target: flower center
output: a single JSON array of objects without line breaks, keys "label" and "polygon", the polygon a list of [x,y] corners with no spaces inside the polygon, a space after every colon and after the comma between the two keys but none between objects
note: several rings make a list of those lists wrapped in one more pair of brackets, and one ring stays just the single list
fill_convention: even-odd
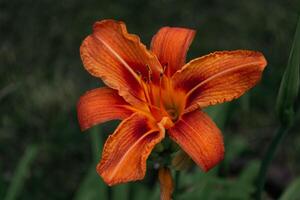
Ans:
[{"label": "flower center", "polygon": [[179,117],[179,113],[178,112],[175,108],[171,108],[167,110],[167,112],[169,115],[169,116],[173,122],[177,121],[178,117]]},{"label": "flower center", "polygon": [[145,88],[145,94],[148,106],[148,109],[151,114],[158,122],[162,120],[162,118],[166,117],[170,119],[173,123],[177,121],[180,117],[180,116],[183,111],[185,104],[185,96],[183,92],[179,91],[174,89],[170,78],[163,75],[161,81],[159,85],[156,85],[152,83],[145,83],[144,90]]}]

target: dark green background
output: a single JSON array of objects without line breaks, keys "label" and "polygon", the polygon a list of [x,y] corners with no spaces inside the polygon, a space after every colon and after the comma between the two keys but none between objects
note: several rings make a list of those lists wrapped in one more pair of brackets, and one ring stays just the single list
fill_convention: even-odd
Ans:
[{"label": "dark green background", "polygon": [[[238,141],[246,146],[241,152],[234,154],[226,173],[220,173],[224,179],[234,179],[253,160],[260,159],[278,124],[275,112],[275,101],[282,75],[286,65],[293,38],[300,2],[296,0],[277,1],[247,0],[236,1],[208,0],[204,1],[194,0],[177,1],[169,0],[152,1],[130,0],[125,1],[57,0],[9,0],[0,0],[0,199],[4,196],[22,155],[30,144],[38,145],[38,153],[27,175],[26,183],[19,194],[19,199],[72,199],[78,190],[85,175],[90,168],[93,159],[90,134],[80,132],[76,117],[76,101],[85,91],[101,86],[101,81],[89,75],[83,68],[79,54],[79,47],[83,39],[90,33],[93,23],[98,20],[110,18],[125,21],[129,32],[139,35],[144,43],[148,45],[152,36],[161,26],[175,26],[188,27],[197,30],[197,34],[188,54],[188,60],[218,50],[250,49],[263,52],[267,59],[268,64],[260,84],[246,96],[231,103],[223,130],[227,149],[231,148],[230,141]],[[282,191],[300,172],[299,127],[294,126],[279,151],[271,168],[267,185],[267,191],[271,197],[276,198]],[[154,182],[156,174],[155,170],[150,170],[142,186],[147,188],[158,187]],[[107,123],[101,126],[101,134],[105,137],[115,129],[117,123]],[[190,173],[201,173],[199,169],[195,169]]]}]

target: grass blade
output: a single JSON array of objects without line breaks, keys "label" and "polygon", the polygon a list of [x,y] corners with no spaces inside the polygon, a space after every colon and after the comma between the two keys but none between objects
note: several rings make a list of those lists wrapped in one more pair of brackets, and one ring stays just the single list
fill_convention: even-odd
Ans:
[{"label": "grass blade", "polygon": [[90,200],[107,199],[106,190],[106,186],[101,179],[97,174],[94,164],[89,170],[85,177],[80,185],[80,186],[75,195],[74,200]]},{"label": "grass blade", "polygon": [[101,129],[99,126],[95,126],[97,127],[92,128],[89,134],[90,134],[91,138],[91,149],[93,157],[93,161],[90,168],[87,173],[79,187],[79,188],[74,196],[74,200],[90,200],[107,199],[107,187],[105,184],[98,175],[96,171],[96,164],[99,160],[100,156],[100,153],[102,150],[103,143],[101,135]]},{"label": "grass blade", "polygon": [[292,182],[288,187],[287,189],[280,198],[279,200],[294,200],[299,199],[300,195],[300,178],[298,178]]},{"label": "grass blade", "polygon": [[24,184],[26,180],[28,172],[29,172],[30,168],[30,166],[34,160],[37,154],[38,149],[39,148],[35,145],[32,144],[27,147],[25,152],[18,165],[6,195],[5,200],[13,200],[17,199],[21,192]]},{"label": "grass blade", "polygon": [[98,126],[97,126],[92,129],[91,129],[90,133],[91,137],[92,151],[95,164],[96,163],[98,162],[100,157],[100,153],[102,152],[103,141],[102,140],[103,137],[100,137],[101,132],[101,128]]}]

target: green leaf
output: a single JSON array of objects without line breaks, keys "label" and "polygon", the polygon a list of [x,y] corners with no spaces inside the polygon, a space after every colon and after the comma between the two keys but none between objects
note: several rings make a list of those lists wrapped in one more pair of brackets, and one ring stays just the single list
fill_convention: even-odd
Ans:
[{"label": "green leaf", "polygon": [[223,160],[219,165],[221,171],[225,176],[227,175],[229,171],[230,165],[234,160],[236,158],[246,149],[247,149],[247,144],[244,138],[237,136],[235,137],[231,137],[231,139],[225,140],[225,146],[226,152],[224,156],[225,156]]},{"label": "green leaf", "polygon": [[79,187],[79,189],[74,196],[74,199],[77,200],[90,200],[107,199],[106,188],[107,187],[105,184],[98,175],[95,169],[95,166],[92,166],[88,171],[82,182]]},{"label": "green leaf", "polygon": [[[159,184],[156,184],[154,188],[153,189],[151,194],[149,194],[149,198],[145,198],[145,197],[141,199],[145,199],[156,200],[160,198],[160,188]],[[138,200],[141,198],[136,198],[134,199]],[[140,194],[138,195],[142,196],[144,195]]]},{"label": "green leaf", "polygon": [[120,199],[124,200],[128,200],[127,197],[128,197],[128,193],[129,185],[131,183],[124,183],[126,184],[122,184],[112,187],[113,195],[113,199],[116,200],[120,200]]},{"label": "green leaf", "polygon": [[24,184],[25,182],[30,169],[30,166],[34,160],[37,154],[38,148],[36,145],[32,144],[27,147],[25,152],[18,165],[6,195],[5,200],[12,200],[17,199],[21,192]]},{"label": "green leaf", "polygon": [[298,178],[291,183],[283,194],[280,198],[279,200],[294,200],[299,199],[300,195],[300,177]]},{"label": "green leaf", "polygon": [[90,133],[91,139],[91,148],[93,157],[93,161],[87,173],[79,187],[79,188],[74,196],[74,200],[98,200],[99,198],[103,199],[107,199],[107,187],[105,183],[103,182],[99,176],[96,171],[96,164],[99,160],[100,156],[100,153],[102,149],[103,143],[102,138],[104,137],[100,137],[101,131],[100,127],[96,126],[91,129],[89,135]]},{"label": "green leaf", "polygon": [[247,143],[244,138],[240,137],[232,137],[231,140],[226,141],[226,152],[224,162],[227,166],[246,149],[247,149]]},{"label": "green leaf", "polygon": [[102,152],[103,144],[102,137],[100,137],[101,132],[101,128],[98,126],[94,127],[93,127],[90,132],[91,138],[91,144],[92,150],[94,161],[96,164],[99,161],[100,157],[100,153]]},{"label": "green leaf", "polygon": [[[0,199],[4,197],[5,193],[6,186],[3,176],[0,176]],[[0,171],[2,171],[2,166],[3,162],[1,162],[0,165]]]},{"label": "green leaf", "polygon": [[[138,183],[129,183],[133,185],[134,192],[133,196],[135,196],[131,199],[126,199],[129,200],[141,200],[139,199],[146,200],[152,200],[159,199],[159,191],[157,191],[157,193],[158,195],[152,198],[151,197],[152,194],[156,192],[151,191],[149,188],[142,184],[137,182]],[[158,184],[156,184],[154,190],[157,190],[159,188]]]},{"label": "green leaf", "polygon": [[250,92],[245,93],[242,97],[241,95],[240,100],[241,107],[243,112],[248,113],[249,113],[250,109]]},{"label": "green leaf", "polygon": [[224,126],[228,115],[228,111],[230,107],[230,103],[223,103],[225,104],[221,104],[210,107],[205,108],[205,113],[206,111],[209,115],[218,126],[221,129],[223,129]]},{"label": "green leaf", "polygon": [[277,112],[281,121],[282,124],[290,125],[293,120],[294,116],[294,104],[297,98],[299,89],[299,77],[300,55],[300,18],[298,18],[298,22],[295,35],[290,54],[286,70],[285,71],[281,83],[278,96],[277,99]]},{"label": "green leaf", "polygon": [[192,173],[183,171],[181,182],[183,186],[176,199],[183,200],[195,200],[199,199],[216,200],[222,199],[223,200],[247,200],[251,199],[251,194],[254,192],[255,188],[253,184],[256,174],[259,168],[259,161],[251,161],[244,169],[241,173],[239,177],[234,178],[218,177],[213,173],[201,173],[200,171],[196,171]]},{"label": "green leaf", "polygon": [[241,173],[239,176],[239,181],[244,182],[242,183],[247,183],[252,184],[255,180],[255,178],[259,170],[259,163],[260,165],[259,161],[255,160],[251,162],[247,165],[247,166]]}]

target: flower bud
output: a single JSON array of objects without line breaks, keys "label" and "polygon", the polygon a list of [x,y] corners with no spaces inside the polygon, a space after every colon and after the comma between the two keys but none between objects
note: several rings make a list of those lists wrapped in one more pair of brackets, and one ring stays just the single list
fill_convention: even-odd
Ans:
[{"label": "flower bud", "polygon": [[281,83],[278,96],[277,99],[277,112],[279,116],[281,123],[288,126],[292,123],[294,116],[294,104],[297,98],[298,93],[299,89],[299,76],[300,54],[300,22],[299,17],[294,40],[291,50],[286,70],[285,70]]}]

